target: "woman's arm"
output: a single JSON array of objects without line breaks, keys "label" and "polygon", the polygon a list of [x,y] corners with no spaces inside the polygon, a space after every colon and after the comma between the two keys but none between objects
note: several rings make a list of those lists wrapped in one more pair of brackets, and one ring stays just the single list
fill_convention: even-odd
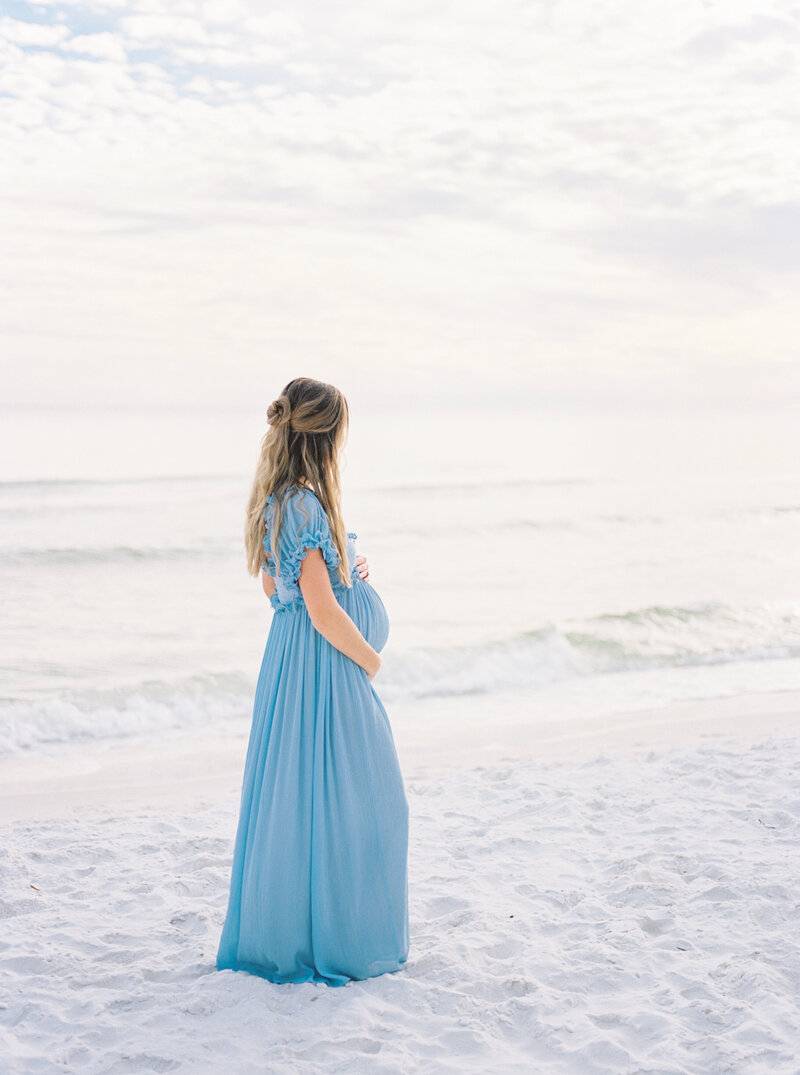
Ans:
[{"label": "woman's arm", "polygon": [[327,567],[320,548],[306,550],[302,560],[298,582],[305,604],[313,625],[330,643],[362,667],[371,681],[382,664],[380,655],[365,639],[353,621],[337,601],[332,588]]}]

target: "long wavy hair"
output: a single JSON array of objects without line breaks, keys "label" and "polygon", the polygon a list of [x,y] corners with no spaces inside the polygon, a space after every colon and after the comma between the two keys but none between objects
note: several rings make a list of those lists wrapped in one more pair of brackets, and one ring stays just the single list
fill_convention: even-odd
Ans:
[{"label": "long wavy hair", "polygon": [[339,556],[338,577],[347,587],[351,586],[346,549],[346,533],[340,507],[341,497],[339,457],[349,431],[349,409],[345,396],[333,385],[305,377],[298,377],[289,382],[266,410],[269,428],[262,439],[259,459],[247,508],[245,535],[248,574],[257,577],[264,559],[265,511],[268,495],[275,494],[275,508],[271,536],[271,548],[278,574],[280,569],[277,547],[283,516],[283,494],[297,486],[311,488],[321,503],[329,523],[332,539]]}]

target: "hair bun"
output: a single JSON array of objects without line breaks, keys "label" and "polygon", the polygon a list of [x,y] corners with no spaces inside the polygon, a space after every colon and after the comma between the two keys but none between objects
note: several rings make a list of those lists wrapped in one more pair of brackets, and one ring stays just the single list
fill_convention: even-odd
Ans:
[{"label": "hair bun", "polygon": [[279,426],[287,423],[291,417],[290,404],[287,396],[280,396],[271,403],[267,409],[267,419],[269,424],[273,426]]}]

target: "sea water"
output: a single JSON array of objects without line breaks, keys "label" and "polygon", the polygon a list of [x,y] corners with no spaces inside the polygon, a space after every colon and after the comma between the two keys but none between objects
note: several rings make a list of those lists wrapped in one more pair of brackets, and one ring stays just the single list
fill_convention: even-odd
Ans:
[{"label": "sea water", "polygon": [[[354,406],[342,473],[344,518],[389,613],[391,631],[375,686],[389,709],[414,714],[414,734],[423,737],[438,699],[464,700],[465,720],[489,720],[500,697],[536,735],[537,720],[599,715],[691,698],[800,687],[800,465],[795,424],[787,409],[767,413],[552,410],[511,402],[504,408]],[[4,753],[70,750],[83,742],[186,729],[246,730],[272,611],[258,581],[246,574],[243,545],[245,509],[264,425],[263,406],[247,411],[5,411],[0,420],[0,748]]]}]

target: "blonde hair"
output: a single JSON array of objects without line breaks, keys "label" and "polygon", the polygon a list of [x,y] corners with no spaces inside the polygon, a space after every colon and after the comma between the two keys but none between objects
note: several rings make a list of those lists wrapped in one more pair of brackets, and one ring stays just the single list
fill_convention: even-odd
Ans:
[{"label": "blonde hair", "polygon": [[346,533],[340,507],[341,493],[339,470],[339,455],[349,430],[349,409],[345,396],[334,386],[311,378],[299,377],[290,381],[267,409],[268,430],[262,439],[259,459],[247,508],[245,539],[248,573],[257,578],[264,558],[265,510],[268,496],[274,495],[275,507],[271,537],[271,546],[278,574],[280,570],[277,548],[283,517],[283,495],[303,480],[315,493],[327,517],[333,542],[339,555],[338,577],[347,587],[351,586],[346,548]]}]

